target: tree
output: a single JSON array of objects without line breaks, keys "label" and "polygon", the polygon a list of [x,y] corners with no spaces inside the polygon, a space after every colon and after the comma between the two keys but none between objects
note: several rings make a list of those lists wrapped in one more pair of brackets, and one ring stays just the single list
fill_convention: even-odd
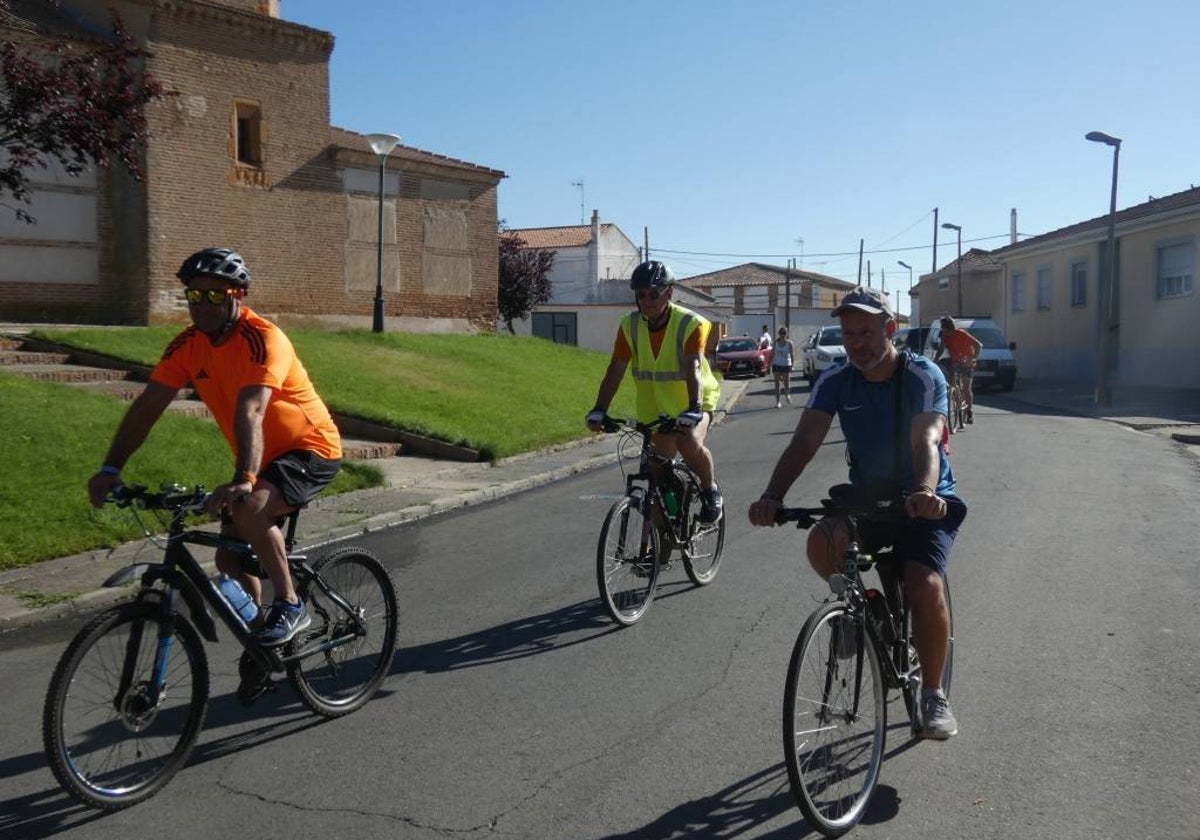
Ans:
[{"label": "tree", "polygon": [[[142,70],[147,53],[137,45],[114,9],[110,30],[73,41],[63,38],[47,40],[10,11],[11,2],[0,0],[0,22],[14,36],[0,43],[0,199],[10,198],[19,204],[29,205],[29,170],[34,167],[47,168],[49,160],[57,160],[71,176],[79,175],[91,163],[107,167],[114,159],[139,181],[142,175],[139,151],[148,138],[145,106],[165,95],[162,86]],[[25,208],[0,202],[27,223],[36,221]]]},{"label": "tree", "polygon": [[552,291],[552,284],[548,276],[554,263],[555,253],[549,250],[525,248],[526,242],[514,232],[506,229],[502,221],[499,230],[499,278],[498,301],[499,314],[510,333],[514,333],[513,320],[527,318],[534,307],[549,301]]}]

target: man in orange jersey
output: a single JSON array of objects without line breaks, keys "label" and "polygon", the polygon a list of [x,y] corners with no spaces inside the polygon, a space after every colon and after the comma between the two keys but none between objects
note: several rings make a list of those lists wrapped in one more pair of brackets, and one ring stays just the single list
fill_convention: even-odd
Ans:
[{"label": "man in orange jersey", "polygon": [[[288,567],[279,518],[307,503],[333,480],[340,468],[342,453],[339,433],[284,332],[240,303],[247,294],[251,276],[240,253],[226,248],[207,248],[187,258],[176,275],[186,286],[185,294],[192,323],[168,345],[143,392],[131,405],[117,431],[101,469],[88,482],[90,501],[100,507],[111,489],[120,482],[121,468],[140,446],[179,390],[190,382],[213,415],[236,457],[233,480],[214,488],[207,504],[210,514],[222,516],[222,535],[249,542],[274,587],[275,599],[256,637],[263,646],[281,646],[312,622],[298,597]],[[238,578],[257,605],[262,603],[261,581],[240,571],[235,557],[219,550],[216,564],[221,571]]]},{"label": "man in orange jersey", "polygon": [[973,423],[973,399],[972,376],[976,360],[982,347],[981,342],[964,329],[958,328],[951,316],[943,316],[940,321],[941,329],[940,339],[943,351],[949,357],[952,373],[958,374],[966,402],[966,423]]}]

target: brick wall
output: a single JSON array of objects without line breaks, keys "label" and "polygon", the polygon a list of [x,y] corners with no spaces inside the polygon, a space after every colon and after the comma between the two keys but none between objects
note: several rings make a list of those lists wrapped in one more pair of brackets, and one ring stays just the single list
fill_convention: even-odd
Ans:
[{"label": "brick wall", "polygon": [[[241,250],[253,274],[249,305],[264,315],[282,320],[361,326],[372,323],[374,283],[365,295],[360,282],[349,284],[349,198],[343,183],[343,168],[378,165],[362,138],[330,127],[328,62],[334,39],[329,34],[269,17],[253,0],[223,0],[221,6],[184,0],[122,0],[119,10],[133,34],[149,47],[148,70],[171,94],[148,111],[151,139],[144,153],[145,182],[138,184],[118,169],[105,171],[98,194],[99,285],[56,284],[54,288],[0,287],[0,318],[115,323],[163,323],[187,319],[175,271],[185,256],[204,246],[223,245]],[[388,329],[452,331],[495,328],[497,288],[496,185],[504,174],[410,148],[393,154],[388,169],[400,173],[400,190],[388,260],[399,259],[399,286],[384,293]],[[457,185],[467,221],[467,254],[459,254],[455,265],[470,273],[431,291],[426,285],[426,204],[420,184],[429,177]],[[233,153],[235,99],[255,104],[262,115],[262,167],[238,166]]]}]

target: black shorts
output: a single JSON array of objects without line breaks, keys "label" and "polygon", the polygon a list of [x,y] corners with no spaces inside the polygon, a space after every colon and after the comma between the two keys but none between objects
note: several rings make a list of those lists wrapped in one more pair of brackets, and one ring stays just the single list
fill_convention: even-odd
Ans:
[{"label": "black shorts", "polygon": [[327,460],[308,450],[292,450],[275,459],[258,476],[267,480],[279,489],[285,501],[290,505],[298,507],[305,505],[331,483],[341,468],[341,460]]}]

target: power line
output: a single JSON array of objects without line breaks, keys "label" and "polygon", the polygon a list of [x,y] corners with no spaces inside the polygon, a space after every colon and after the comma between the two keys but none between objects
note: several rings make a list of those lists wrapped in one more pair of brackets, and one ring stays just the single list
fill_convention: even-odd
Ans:
[{"label": "power line", "polygon": [[[797,256],[793,253],[724,253],[712,251],[685,251],[667,247],[655,246],[654,250],[663,253],[676,253],[691,257],[735,257],[739,259],[785,259]],[[925,245],[913,245],[902,248],[877,248],[862,253],[903,253],[907,251],[926,251],[930,246],[927,241]],[[858,251],[830,251],[819,253],[804,253],[804,259],[811,257],[858,257]],[[1003,233],[992,236],[979,236],[975,239],[964,239],[963,242],[985,242],[992,239],[1009,239],[1009,234]]]}]

